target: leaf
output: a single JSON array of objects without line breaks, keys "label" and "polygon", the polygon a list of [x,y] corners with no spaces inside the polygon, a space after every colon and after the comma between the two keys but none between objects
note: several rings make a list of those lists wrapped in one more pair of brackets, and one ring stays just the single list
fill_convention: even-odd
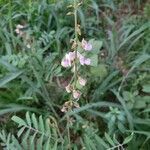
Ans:
[{"label": "leaf", "polygon": [[109,147],[108,143],[107,145],[105,141],[95,134],[95,137],[96,141],[102,145],[107,149],[109,148]]},{"label": "leaf", "polygon": [[49,137],[51,135],[50,126],[49,119],[47,118],[45,122],[46,135],[47,134]]},{"label": "leaf", "polygon": [[108,73],[105,65],[103,64],[99,64],[99,65],[95,67],[91,67],[90,69],[92,76],[103,78],[107,76]]},{"label": "leaf", "polygon": [[26,114],[26,119],[27,123],[31,128],[31,119],[28,111]]},{"label": "leaf", "polygon": [[50,150],[50,137],[49,137],[46,142],[45,145],[45,150]]},{"label": "leaf", "polygon": [[44,140],[44,135],[40,135],[42,136],[39,138],[38,137],[37,143],[39,146],[38,145],[37,150],[41,150],[43,146],[43,140],[44,142],[43,138]]},{"label": "leaf", "polygon": [[128,143],[132,140],[133,136],[133,132],[132,134],[124,139],[123,144],[127,144]]},{"label": "leaf", "polygon": [[30,133],[30,129],[28,129],[25,133],[22,139],[24,140],[22,140],[22,144],[24,148],[24,149],[28,149],[29,144],[28,146],[28,140]]},{"label": "leaf", "polygon": [[93,47],[91,52],[94,54],[98,54],[99,53],[103,43],[101,42],[103,41],[99,41],[97,40],[92,39],[88,42],[91,43]]},{"label": "leaf", "polygon": [[105,137],[110,144],[111,146],[115,146],[114,142],[113,141],[109,135],[105,132]]},{"label": "leaf", "polygon": [[38,123],[34,113],[32,114],[32,118],[33,126],[36,127],[34,128],[38,130]]},{"label": "leaf", "polygon": [[91,59],[91,63],[90,66],[92,66],[96,67],[98,63],[98,55],[95,54],[95,55],[90,56],[89,58]]},{"label": "leaf", "polygon": [[20,137],[24,131],[26,127],[24,126],[20,129],[19,130],[17,134],[18,137]]},{"label": "leaf", "polygon": [[44,134],[45,131],[44,126],[44,122],[42,116],[40,116],[39,119],[39,130],[43,132]]},{"label": "leaf", "polygon": [[31,136],[30,140],[32,141],[30,141],[33,146],[35,144],[34,141],[37,133],[35,132],[33,136]]},{"label": "leaf", "polygon": [[15,122],[19,124],[19,127],[24,126],[26,126],[26,122],[22,119],[16,116],[13,116],[11,119]]},{"label": "leaf", "polygon": [[19,72],[11,73],[9,74],[4,77],[5,78],[0,79],[0,87],[2,87],[6,84],[18,77],[18,76],[22,74],[22,71],[17,71]]},{"label": "leaf", "polygon": [[146,102],[145,102],[143,98],[142,100],[142,96],[140,100],[138,97],[134,105],[134,108],[138,109],[145,108],[146,108]]},{"label": "leaf", "polygon": [[143,85],[143,89],[142,90],[143,92],[150,93],[150,84],[145,84],[147,85]]}]

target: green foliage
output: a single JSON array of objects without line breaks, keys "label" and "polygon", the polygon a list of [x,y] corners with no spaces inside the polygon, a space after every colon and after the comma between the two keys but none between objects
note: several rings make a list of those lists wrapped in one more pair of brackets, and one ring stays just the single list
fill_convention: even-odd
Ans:
[{"label": "green foliage", "polygon": [[[21,119],[20,117],[14,116],[12,118],[13,121],[18,124],[17,138],[13,135],[9,133],[8,136],[3,129],[2,133],[1,131],[0,137],[2,141],[2,145],[4,149],[19,150],[24,149],[28,150],[27,149],[35,150],[34,149],[40,150],[41,149],[47,150],[51,149],[56,150],[58,146],[58,142],[61,142],[62,140],[58,138],[57,124],[54,124],[57,122],[54,122],[53,118],[48,119],[48,117],[46,120],[42,118],[42,116],[37,117],[34,113],[30,115],[28,111],[26,114],[26,120]],[[19,138],[21,141],[20,143],[18,140]]]},{"label": "green foliage", "polygon": [[[87,79],[87,84],[81,97],[80,107],[68,113],[64,114],[60,111],[64,102],[70,98],[64,91],[65,87],[72,76],[67,70],[63,70],[60,64],[65,52],[70,50],[70,41],[74,36],[74,22],[71,16],[66,15],[71,9],[66,7],[71,4],[72,0],[12,0],[0,0],[0,84],[0,124],[1,128],[0,137],[1,145],[3,149],[17,150],[38,149],[50,150],[69,149],[68,143],[71,142],[71,148],[75,150],[80,149],[95,150],[99,149],[103,150],[108,149],[149,150],[150,135],[149,131],[150,125],[150,67],[150,53],[149,49],[150,45],[150,23],[149,19],[150,13],[150,6],[149,1],[113,0],[92,0],[84,1],[81,8],[78,9],[78,22],[81,26],[82,37],[79,37],[80,42],[85,36],[93,46],[93,50],[85,54],[87,58],[91,58],[91,66],[81,71]],[[18,35],[15,31],[17,24],[23,25],[23,36]],[[68,130],[66,122],[69,116],[70,122],[70,136],[68,137]],[[14,123],[19,127],[15,128]],[[12,116],[13,124],[10,120]],[[25,110],[27,113],[23,116]],[[17,112],[17,116],[13,114]]]}]

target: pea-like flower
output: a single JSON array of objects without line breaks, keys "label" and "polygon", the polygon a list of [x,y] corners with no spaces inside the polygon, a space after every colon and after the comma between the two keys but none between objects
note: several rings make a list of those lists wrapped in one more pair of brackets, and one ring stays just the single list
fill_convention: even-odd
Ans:
[{"label": "pea-like flower", "polygon": [[80,56],[79,60],[81,65],[90,65],[91,63],[91,59],[89,58],[85,58],[84,56]]},{"label": "pea-like flower", "polygon": [[91,44],[85,40],[83,38],[82,40],[82,44],[81,42],[82,48],[86,51],[91,51],[92,49],[92,44]]},{"label": "pea-like flower", "polygon": [[75,99],[79,99],[81,95],[81,92],[77,90],[73,90],[73,96]]},{"label": "pea-like flower", "polygon": [[71,93],[72,89],[72,88],[70,84],[66,86],[65,89],[66,89],[67,93]]},{"label": "pea-like flower", "polygon": [[75,52],[69,52],[69,54],[68,52],[62,60],[61,65],[66,68],[69,67],[71,67],[72,63],[73,60],[74,62],[75,56]]},{"label": "pea-like flower", "polygon": [[71,67],[71,63],[70,60],[66,59],[68,58],[63,58],[61,64],[63,67],[68,68],[66,67]]},{"label": "pea-like flower", "polygon": [[80,77],[78,79],[79,84],[83,86],[85,86],[85,85],[87,81],[87,80]]}]

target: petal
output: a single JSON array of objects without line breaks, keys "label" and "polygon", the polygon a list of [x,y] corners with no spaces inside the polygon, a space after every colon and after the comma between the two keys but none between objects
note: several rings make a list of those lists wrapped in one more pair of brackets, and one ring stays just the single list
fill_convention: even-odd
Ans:
[{"label": "petal", "polygon": [[70,93],[72,89],[70,83],[69,85],[65,87],[66,91],[69,93]]},{"label": "petal", "polygon": [[73,92],[73,96],[75,99],[79,99],[81,95],[80,91],[74,90]]},{"label": "petal", "polygon": [[86,51],[91,51],[92,49],[92,44],[88,43],[87,43],[84,48]]},{"label": "petal", "polygon": [[92,49],[92,44],[91,44],[83,39],[82,40],[82,48],[87,51],[93,50]]},{"label": "petal", "polygon": [[85,60],[84,56],[80,56],[79,60],[81,65],[84,65],[85,64]]},{"label": "petal", "polygon": [[83,39],[82,38],[82,44],[81,42],[83,49],[87,43],[87,41]]},{"label": "petal", "polygon": [[65,58],[64,57],[61,63],[62,66],[66,68],[70,66],[71,66],[69,60]]},{"label": "petal", "polygon": [[85,86],[86,82],[87,82],[86,79],[84,79],[80,77],[79,76],[78,80],[80,84],[80,85]]},{"label": "petal", "polygon": [[86,65],[90,65],[91,63],[91,59],[87,58],[87,60],[86,58],[84,62]]},{"label": "petal", "polygon": [[68,56],[71,61],[73,61],[75,58],[75,51],[73,52],[69,52]]}]

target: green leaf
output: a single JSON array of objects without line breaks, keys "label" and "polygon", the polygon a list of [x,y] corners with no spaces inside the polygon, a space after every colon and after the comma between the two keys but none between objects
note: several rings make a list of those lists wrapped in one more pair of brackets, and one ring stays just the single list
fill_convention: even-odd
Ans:
[{"label": "green leaf", "polygon": [[28,149],[29,144],[28,146],[28,140],[27,140],[30,134],[30,129],[28,129],[25,133],[22,139],[24,140],[22,140],[22,144],[24,148],[24,149]]},{"label": "green leaf", "polygon": [[91,52],[95,54],[98,54],[99,53],[103,43],[101,42],[103,41],[99,41],[97,40],[92,39],[88,42],[91,43],[93,47]]},{"label": "green leaf", "polygon": [[33,126],[36,127],[34,128],[38,130],[38,124],[35,114],[33,112],[32,117]]},{"label": "green leaf", "polygon": [[20,129],[19,130],[17,134],[18,137],[20,137],[24,131],[26,127],[24,126]]},{"label": "green leaf", "polygon": [[31,119],[28,111],[26,114],[26,119],[27,123],[31,128]]},{"label": "green leaf", "polygon": [[45,122],[45,128],[47,132],[46,131],[47,136],[50,136],[51,133],[50,128],[50,123],[48,117]]},{"label": "green leaf", "polygon": [[31,136],[30,140],[32,141],[30,141],[32,145],[34,145],[34,141],[37,133],[36,132],[32,135],[34,136]]},{"label": "green leaf", "polygon": [[132,134],[124,139],[123,144],[127,144],[128,143],[132,140],[133,136],[133,132]]},{"label": "green leaf", "polygon": [[16,116],[13,116],[11,119],[15,122],[19,124],[19,127],[24,126],[26,126],[26,122],[22,119]]},{"label": "green leaf", "polygon": [[138,109],[145,108],[146,108],[146,102],[143,97],[138,96],[136,99],[136,101],[134,105],[134,108]]},{"label": "green leaf", "polygon": [[145,84],[147,85],[143,85],[143,89],[142,90],[143,92],[150,93],[150,84]]},{"label": "green leaf", "polygon": [[43,132],[44,134],[45,131],[44,126],[44,122],[42,116],[40,116],[39,119],[39,130]]},{"label": "green leaf", "polygon": [[107,76],[108,73],[105,65],[103,64],[99,64],[99,65],[95,67],[91,67],[90,69],[92,76],[103,78]]},{"label": "green leaf", "polygon": [[91,64],[90,65],[95,67],[96,65],[97,67],[98,61],[98,55],[94,54],[96,55],[93,55],[89,57],[91,60]]},{"label": "green leaf", "polygon": [[45,150],[50,150],[50,138],[48,138],[45,144]]},{"label": "green leaf", "polygon": [[109,147],[108,143],[107,145],[105,141],[95,134],[95,137],[96,141],[102,145],[107,149],[109,148]]},{"label": "green leaf", "polygon": [[41,135],[41,136],[37,141],[38,146],[39,145],[37,148],[37,150],[41,150],[43,146],[44,136],[45,135]]},{"label": "green leaf", "polygon": [[115,146],[114,142],[113,141],[109,135],[105,132],[105,137],[110,144],[111,146]]},{"label": "green leaf", "polygon": [[22,71],[17,71],[19,72],[11,73],[9,74],[4,77],[5,78],[0,79],[0,87],[2,87],[6,84],[18,77],[18,76],[22,74]]}]

